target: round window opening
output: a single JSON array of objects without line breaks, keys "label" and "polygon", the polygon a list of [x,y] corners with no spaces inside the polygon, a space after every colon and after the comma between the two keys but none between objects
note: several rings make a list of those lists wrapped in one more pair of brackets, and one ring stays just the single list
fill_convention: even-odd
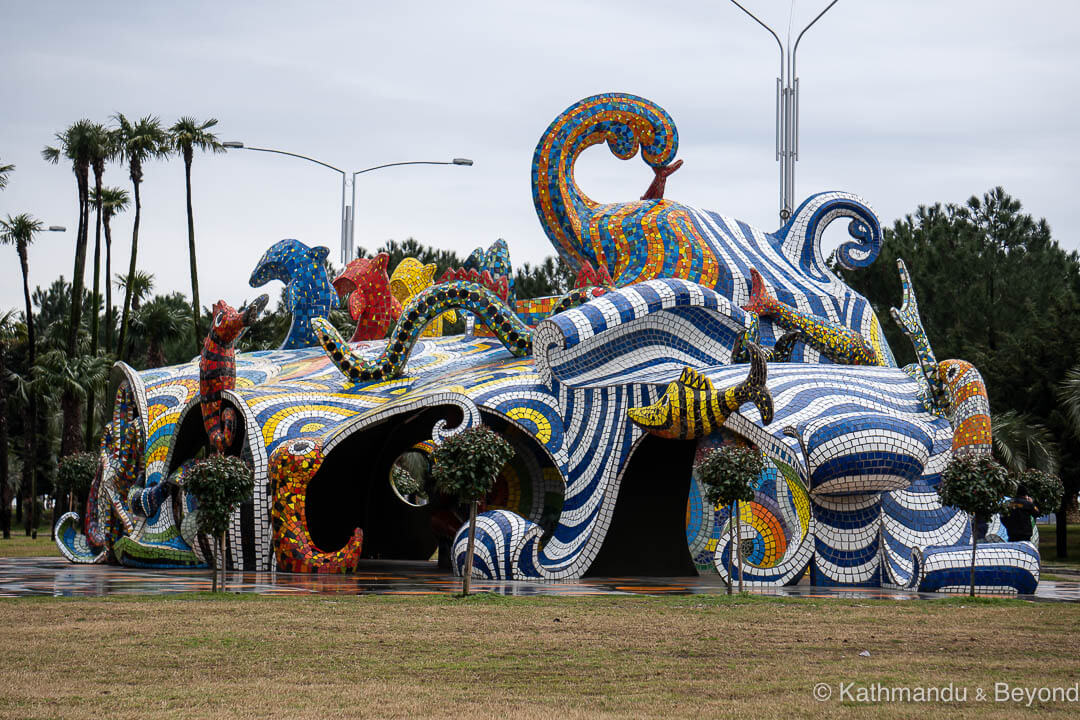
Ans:
[{"label": "round window opening", "polygon": [[414,507],[422,507],[428,503],[427,489],[431,473],[429,457],[424,453],[417,450],[407,450],[397,457],[391,467],[389,477],[390,484],[395,494],[402,502]]}]

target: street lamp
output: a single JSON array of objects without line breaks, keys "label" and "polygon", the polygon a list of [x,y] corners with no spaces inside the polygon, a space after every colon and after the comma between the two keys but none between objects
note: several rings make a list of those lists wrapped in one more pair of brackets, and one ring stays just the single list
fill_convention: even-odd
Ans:
[{"label": "street lamp", "polygon": [[349,232],[347,248],[344,244],[342,248],[343,263],[347,264],[349,258],[353,256],[355,249],[355,240],[354,214],[356,203],[356,196],[355,179],[357,175],[388,167],[407,165],[420,165],[418,164],[473,166],[472,159],[458,157],[448,162],[440,161],[412,161],[383,164],[352,172],[352,190],[351,205],[349,209],[348,228]]},{"label": "street lamp", "polygon": [[796,57],[799,44],[803,36],[839,0],[833,0],[808,24],[799,33],[792,48],[790,21],[788,29],[786,49],[776,32],[736,0],[730,1],[770,33],[777,43],[780,51],[780,75],[776,81],[776,127],[775,148],[776,160],[781,162],[780,175],[780,219],[785,222],[791,217],[794,191],[794,172],[799,150],[799,84],[796,68]]},{"label": "street lamp", "polygon": [[48,227],[48,231],[53,232],[66,232],[66,226],[52,225]]},{"label": "street lamp", "polygon": [[[346,265],[354,253],[354,242],[353,211],[355,204],[355,179],[357,175],[388,167],[408,165],[449,165],[472,166],[473,160],[466,158],[454,158],[450,161],[415,161],[388,163],[371,167],[348,174],[343,170],[327,163],[304,155],[280,150],[247,146],[242,141],[227,141],[222,143],[223,147],[233,149],[242,149],[279,154],[306,160],[330,169],[341,174],[342,178],[341,245],[341,262]],[[346,182],[352,182],[352,205],[346,205]]]}]

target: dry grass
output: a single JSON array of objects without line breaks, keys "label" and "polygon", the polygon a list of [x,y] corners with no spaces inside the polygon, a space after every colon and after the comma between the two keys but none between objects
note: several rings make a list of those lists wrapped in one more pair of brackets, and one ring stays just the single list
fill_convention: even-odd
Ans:
[{"label": "dry grass", "polygon": [[[990,702],[947,705],[884,704],[873,707],[812,700],[814,683],[871,683],[992,688],[995,680],[1030,686],[1071,686],[1080,680],[1075,630],[1080,622],[1080,605],[956,599],[926,602],[792,600],[690,596],[658,598],[610,597],[521,599],[494,597],[318,597],[198,596],[61,600],[31,598],[0,601],[0,717],[139,718],[160,714],[173,718],[459,717],[586,718],[623,716],[710,717],[749,713],[755,718],[950,715],[956,717],[1016,717],[1017,705]],[[1078,706],[1051,702],[1041,707],[1046,714],[1074,717]]]},{"label": "dry grass", "polygon": [[1040,540],[1039,545],[1040,554],[1044,563],[1080,569],[1080,524],[1070,523],[1067,527],[1066,537],[1068,558],[1059,560],[1056,555],[1056,544],[1057,536],[1056,525],[1039,525]]},{"label": "dry grass", "polygon": [[6,539],[0,538],[0,557],[16,557],[61,556],[60,551],[54,541],[50,539],[50,527],[46,525],[39,527],[36,540],[28,536],[20,523],[17,527],[13,520],[10,538]]}]

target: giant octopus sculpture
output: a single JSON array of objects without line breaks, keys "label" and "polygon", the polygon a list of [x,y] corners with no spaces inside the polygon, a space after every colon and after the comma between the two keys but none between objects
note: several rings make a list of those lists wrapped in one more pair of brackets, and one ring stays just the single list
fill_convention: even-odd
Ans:
[{"label": "giant octopus sculpture", "polygon": [[[399,454],[433,447],[453,433],[483,422],[506,436],[517,451],[479,517],[473,573],[487,578],[576,578],[588,573],[727,573],[731,546],[728,509],[709,506],[691,472],[694,456],[731,442],[756,446],[768,460],[751,501],[740,506],[743,577],[753,586],[784,585],[808,576],[814,584],[951,590],[964,585],[971,529],[965,515],[938,503],[935,488],[950,456],[989,451],[988,401],[978,370],[962,360],[937,361],[922,327],[911,279],[901,263],[904,300],[892,314],[915,346],[917,363],[899,369],[872,306],[832,273],[821,254],[821,236],[831,221],[846,218],[851,239],[837,248],[836,259],[846,269],[864,268],[876,259],[882,243],[880,223],[865,200],[844,191],[813,194],[775,232],[764,232],[728,216],[668,200],[667,186],[679,164],[677,128],[662,107],[632,94],[602,94],[577,102],[555,118],[536,146],[532,166],[533,200],[540,223],[562,259],[579,274],[578,286],[559,298],[519,298],[497,278],[513,278],[505,245],[475,252],[469,263],[409,295],[398,317],[365,343],[346,342],[323,315],[305,308],[305,340],[317,347],[236,356],[237,386],[221,395],[237,416],[235,444],[257,469],[255,496],[237,512],[229,535],[228,560],[235,568],[350,572],[366,557],[427,559],[435,548],[434,510],[394,496],[388,474]],[[199,398],[189,390],[199,373],[190,365],[137,374],[119,363],[124,380],[115,405],[129,418],[112,426],[103,447],[103,476],[150,487],[177,469],[197,440],[183,419]],[[602,142],[623,160],[640,154],[654,175],[641,200],[601,205],[584,194],[574,180],[574,164],[583,151]],[[980,545],[976,582],[986,588],[1031,592],[1038,580],[1038,554],[1032,542]],[[489,335],[426,337],[425,329],[449,311],[469,313]],[[459,530],[451,553],[458,572],[464,566],[465,534]],[[118,479],[115,457],[123,451],[142,456]],[[277,275],[263,258],[252,281]],[[117,544],[96,530],[94,549]]]}]

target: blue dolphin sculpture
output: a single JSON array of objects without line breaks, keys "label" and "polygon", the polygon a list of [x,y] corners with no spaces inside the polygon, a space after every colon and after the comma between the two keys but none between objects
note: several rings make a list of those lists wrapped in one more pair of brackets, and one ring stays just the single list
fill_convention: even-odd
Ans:
[{"label": "blue dolphin sculpture", "polygon": [[280,349],[284,350],[301,348],[318,345],[318,339],[312,327],[311,320],[316,317],[328,318],[331,308],[338,307],[338,298],[327,274],[324,261],[330,250],[325,246],[310,247],[295,239],[283,239],[274,244],[265,252],[252,273],[249,282],[251,287],[259,287],[273,280],[279,280],[285,283],[285,304],[292,314],[292,322],[288,333]]}]

